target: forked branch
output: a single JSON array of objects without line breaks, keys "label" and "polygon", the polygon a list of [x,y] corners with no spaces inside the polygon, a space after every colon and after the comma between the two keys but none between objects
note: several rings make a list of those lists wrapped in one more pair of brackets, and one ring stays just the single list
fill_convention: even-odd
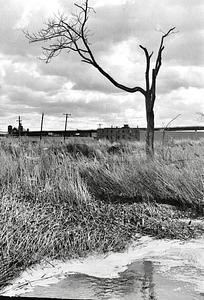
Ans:
[{"label": "forked branch", "polygon": [[174,33],[175,27],[173,27],[169,29],[168,32],[167,32],[162,36],[159,49],[158,51],[155,67],[155,76],[157,76],[161,66],[162,62],[162,53],[164,49],[164,39],[168,36]]},{"label": "forked branch", "polygon": [[159,72],[160,68],[162,64],[162,53],[164,49],[164,39],[170,35],[174,33],[175,27],[171,27],[167,32],[162,35],[160,44],[156,60],[155,66],[152,70],[152,75],[151,92],[151,96],[152,94],[151,101],[151,105],[153,108],[156,97],[156,79]]},{"label": "forked branch", "polygon": [[118,88],[130,93],[139,92],[145,96],[155,89],[155,81],[161,66],[162,56],[162,52],[164,48],[164,39],[174,31],[175,27],[172,28],[162,36],[155,67],[152,73],[152,82],[150,85],[150,78],[149,74],[150,70],[150,62],[153,52],[149,54],[146,48],[140,45],[141,49],[144,51],[146,59],[146,70],[145,74],[146,86],[146,90],[139,86],[129,87],[121,84],[117,81],[98,64],[91,49],[89,41],[89,31],[87,27],[87,24],[91,11],[95,11],[90,7],[87,0],[86,0],[81,5],[75,2],[75,7],[77,8],[77,12],[72,14],[72,18],[68,18],[63,15],[59,15],[54,18],[47,21],[44,28],[35,33],[24,32],[26,37],[30,43],[39,42],[46,42],[46,46],[42,47],[44,56],[43,58],[48,63],[54,57],[60,54],[62,50],[77,52],[80,56],[82,61],[93,66],[114,85]]},{"label": "forked branch", "polygon": [[62,50],[77,52],[80,56],[83,62],[90,64],[94,67],[103,75],[113,84],[118,88],[131,93],[138,92],[142,93],[145,97],[146,91],[141,87],[136,86],[134,87],[129,87],[119,83],[98,64],[92,51],[90,47],[89,40],[89,32],[87,26],[88,19],[91,11],[95,11],[88,4],[88,0],[84,0],[86,1],[81,5],[74,3],[77,8],[77,13],[72,14],[72,18],[70,20],[62,15],[57,16],[53,19],[48,20],[44,28],[35,33],[30,34],[28,31],[24,33],[26,37],[30,43],[39,42],[46,42],[46,46],[42,47],[44,56],[43,59],[48,63],[54,57],[60,54]]}]

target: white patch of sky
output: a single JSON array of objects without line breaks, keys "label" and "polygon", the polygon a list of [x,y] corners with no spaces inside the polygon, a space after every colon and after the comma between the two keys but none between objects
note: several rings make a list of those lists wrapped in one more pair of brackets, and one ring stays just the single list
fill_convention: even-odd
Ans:
[{"label": "white patch of sky", "polygon": [[129,3],[134,3],[134,0],[110,0],[112,1],[108,0],[94,0],[93,3],[94,3],[94,7],[109,6],[107,5],[112,6],[114,5],[117,6]]},{"label": "white patch of sky", "polygon": [[62,7],[60,4],[59,0],[28,0],[30,1],[21,0],[21,5],[23,1],[24,2],[23,6],[23,10],[21,18],[20,18],[14,26],[14,29],[22,29],[28,26],[31,18],[34,12],[41,11],[45,12],[44,13],[44,17],[47,18],[51,17],[52,16],[58,12],[62,11]]}]

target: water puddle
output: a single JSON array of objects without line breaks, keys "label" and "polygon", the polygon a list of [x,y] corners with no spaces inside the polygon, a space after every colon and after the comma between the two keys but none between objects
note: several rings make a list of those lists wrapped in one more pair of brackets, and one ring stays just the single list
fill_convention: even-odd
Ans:
[{"label": "water puddle", "polygon": [[34,267],[26,271],[8,287],[1,291],[0,295],[13,296],[46,297],[87,299],[121,299],[130,300],[134,299],[143,300],[151,299],[156,300],[178,300],[204,299],[204,239],[191,240],[186,242],[163,240],[155,240],[149,237],[142,237],[138,241],[131,245],[127,251],[123,253],[110,253],[106,255],[94,256],[79,260],[71,260],[66,262],[56,261],[48,262]]}]

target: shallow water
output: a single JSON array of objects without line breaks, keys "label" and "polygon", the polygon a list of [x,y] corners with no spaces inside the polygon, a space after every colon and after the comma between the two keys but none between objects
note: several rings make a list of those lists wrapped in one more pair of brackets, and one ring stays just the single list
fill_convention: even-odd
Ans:
[{"label": "shallow water", "polygon": [[127,300],[138,299],[168,300],[172,299],[177,300],[183,299],[187,300],[196,299],[204,299],[204,239],[193,240],[186,242],[163,240],[157,240],[147,237],[143,237],[139,241],[134,243],[125,253],[110,253],[107,255],[93,256],[80,260],[73,260],[66,262],[55,261],[36,266],[33,268],[24,272],[13,284],[2,291],[2,295],[12,296],[17,295],[40,297],[50,297],[83,299],[87,298],[96,299],[123,299]]}]

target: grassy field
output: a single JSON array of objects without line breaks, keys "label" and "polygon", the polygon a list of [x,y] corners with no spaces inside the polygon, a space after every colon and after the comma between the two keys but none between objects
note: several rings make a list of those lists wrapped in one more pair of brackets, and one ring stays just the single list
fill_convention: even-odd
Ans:
[{"label": "grassy field", "polygon": [[32,264],[51,259],[65,259],[81,257],[91,253],[100,253],[110,251],[122,251],[138,234],[146,234],[160,238],[176,238],[183,239],[195,237],[203,233],[204,229],[200,223],[183,223],[182,219],[202,218],[204,213],[204,140],[196,141],[185,140],[181,142],[172,140],[164,146],[156,143],[156,152],[154,161],[147,161],[145,156],[144,143],[122,142],[118,144],[88,140],[67,140],[65,144],[52,140],[44,140],[40,143],[32,143],[28,140],[20,141],[16,140],[2,139],[0,145],[0,191],[1,195],[0,208],[0,288],[6,285],[23,270]]}]

